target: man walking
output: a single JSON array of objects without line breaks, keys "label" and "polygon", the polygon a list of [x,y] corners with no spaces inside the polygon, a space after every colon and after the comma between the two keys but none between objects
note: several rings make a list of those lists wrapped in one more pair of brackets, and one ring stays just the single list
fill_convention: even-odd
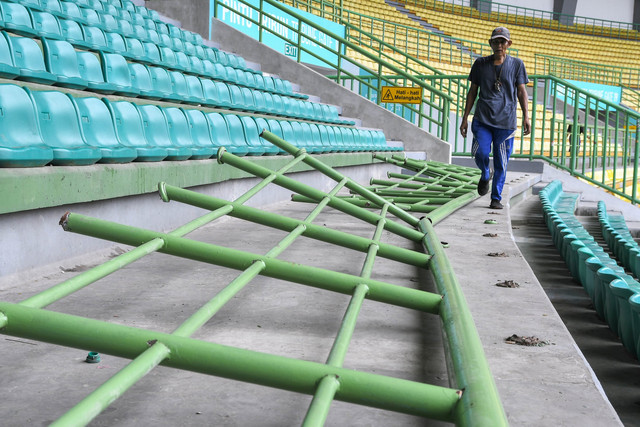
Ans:
[{"label": "man walking", "polygon": [[513,149],[513,143],[517,128],[517,103],[519,103],[523,114],[522,127],[525,135],[530,134],[530,123],[528,115],[528,96],[526,90],[528,78],[524,64],[521,59],[507,55],[507,50],[512,44],[509,30],[504,27],[498,27],[493,30],[489,42],[493,51],[493,55],[476,59],[471,69],[468,79],[471,83],[467,96],[464,114],[460,128],[461,135],[466,138],[468,127],[468,117],[479,94],[472,124],[473,139],[472,150],[476,165],[481,169],[482,175],[478,185],[478,193],[482,196],[488,192],[491,180],[489,157],[493,145],[494,168],[493,182],[491,188],[491,209],[503,209],[501,193],[505,182],[508,161]]}]

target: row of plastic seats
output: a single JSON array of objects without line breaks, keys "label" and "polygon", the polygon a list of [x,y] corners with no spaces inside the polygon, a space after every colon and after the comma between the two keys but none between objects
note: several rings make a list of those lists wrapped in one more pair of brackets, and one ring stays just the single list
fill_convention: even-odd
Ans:
[{"label": "row of plastic seats", "polygon": [[86,23],[71,19],[58,18],[48,12],[31,10],[21,5],[0,0],[0,26],[18,34],[35,37],[43,37],[60,40],[65,40],[81,48],[119,53],[134,59],[151,61],[160,60],[160,54],[164,63],[178,67],[186,67],[184,71],[191,71],[189,58],[194,57],[200,60],[206,60],[242,70],[260,74],[261,71],[250,69],[242,57],[220,51],[215,48],[206,46],[201,43],[197,45],[163,33],[149,32],[141,27],[113,27],[106,31],[93,23]]},{"label": "row of plastic seats", "polygon": [[594,307],[599,316],[606,321],[612,331],[618,335],[624,347],[635,357],[640,357],[640,284],[620,267],[584,228],[574,215],[577,194],[568,194],[562,191],[562,181],[553,181],[540,192],[544,218],[556,246],[565,260],[574,278],[580,282],[591,299]]},{"label": "row of plastic seats", "polygon": [[35,167],[49,164],[82,166],[97,163],[125,163],[133,161],[194,160],[212,158],[220,146],[225,146],[233,153],[240,155],[275,155],[280,150],[259,137],[261,130],[267,129],[313,152],[388,150],[382,132],[300,122],[242,116],[175,107],[161,107],[154,105],[139,105],[126,101],[113,101],[92,97],[76,97],[57,91],[34,91],[11,84],[1,84],[0,89],[0,157],[0,167]]},{"label": "row of plastic seats", "polygon": [[608,246],[616,257],[626,269],[632,272],[635,277],[640,277],[640,246],[633,237],[626,223],[624,216],[620,214],[612,215],[607,213],[606,206],[603,201],[599,201],[597,210],[599,221],[604,239]]},{"label": "row of plastic seats", "polygon": [[339,118],[337,109],[331,106],[288,97],[277,94],[275,83],[279,81],[266,76],[258,76],[263,84],[270,83],[269,92],[207,79],[137,63],[128,63],[122,55],[101,53],[99,58],[92,52],[76,51],[68,42],[42,39],[45,58],[34,39],[10,36],[0,31],[0,76],[79,89],[85,89],[108,94],[116,93],[121,95],[179,102],[200,104],[215,107],[292,117],[332,123],[348,123]]}]

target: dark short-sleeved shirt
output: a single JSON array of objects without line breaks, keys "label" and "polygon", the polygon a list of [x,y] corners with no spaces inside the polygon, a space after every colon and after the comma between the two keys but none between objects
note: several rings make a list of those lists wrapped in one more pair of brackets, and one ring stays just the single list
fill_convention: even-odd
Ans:
[{"label": "dark short-sleeved shirt", "polygon": [[[507,55],[501,66],[494,66],[492,55],[476,59],[471,69],[468,80],[479,86],[479,97],[475,110],[474,119],[487,125],[503,129],[517,129],[517,85],[525,84],[529,81],[523,61],[519,58]],[[495,83],[499,75],[502,84],[499,92],[495,87]]]}]

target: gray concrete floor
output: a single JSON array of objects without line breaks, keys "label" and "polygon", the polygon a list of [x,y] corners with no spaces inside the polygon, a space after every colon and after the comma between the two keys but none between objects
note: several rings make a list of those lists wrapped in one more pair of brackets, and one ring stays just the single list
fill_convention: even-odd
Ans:
[{"label": "gray concrete floor", "polygon": [[[560,316],[545,293],[545,281],[537,278],[522,243],[530,243],[533,252],[543,257],[540,265],[562,284],[561,267],[549,248],[541,252],[535,245],[545,244],[542,230],[512,229],[510,209],[489,211],[488,195],[457,211],[435,227],[440,239],[449,243],[447,254],[473,314],[510,425],[605,426],[621,424],[603,392],[567,327],[571,322]],[[209,426],[299,426],[312,397],[193,373],[160,367],[153,370],[91,423],[96,426]],[[195,334],[193,338],[312,361],[325,362],[348,301],[346,296],[273,279],[256,278]],[[170,332],[236,276],[238,272],[156,253],[47,308],[132,326]],[[48,425],[126,364],[126,360],[103,354],[101,364],[84,364],[88,349],[71,349],[15,338],[0,336],[0,418],[2,426]],[[369,301],[364,304],[344,367],[446,386],[448,382],[438,317]],[[265,254],[285,233],[229,218],[190,234],[189,238]],[[358,275],[365,255],[301,238],[279,258]],[[384,426],[441,425],[419,418],[335,401],[326,424],[333,426]],[[0,300],[17,302],[90,267],[86,265],[63,265],[64,274],[59,270],[30,283],[17,283],[0,290]],[[432,289],[425,272],[392,261],[378,260],[372,277],[404,286]],[[328,209],[315,222],[370,238],[373,227]],[[527,173],[509,173],[507,190],[514,200],[541,178]],[[268,210],[303,219],[313,205],[284,203],[270,206]],[[504,342],[511,335],[536,336],[550,343],[543,347],[521,347]],[[567,300],[577,300],[578,311],[589,314],[572,283],[568,293],[559,292]],[[602,341],[591,344],[596,353],[606,354],[619,343]],[[382,240],[410,248],[412,244],[385,232]],[[626,367],[637,370],[637,362],[623,359],[615,371],[622,373]],[[500,288],[495,283],[511,279],[520,284],[519,288]],[[538,197],[525,198],[520,206],[535,206]],[[495,219],[498,224],[484,224],[486,219]],[[607,334],[600,325],[597,336]],[[606,362],[602,369],[614,370]],[[505,254],[495,258],[488,253]]]}]

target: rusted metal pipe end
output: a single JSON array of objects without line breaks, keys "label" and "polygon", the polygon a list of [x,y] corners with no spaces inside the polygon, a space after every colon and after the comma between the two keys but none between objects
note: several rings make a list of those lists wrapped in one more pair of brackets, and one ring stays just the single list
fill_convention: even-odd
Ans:
[{"label": "rusted metal pipe end", "polygon": [[217,156],[216,154],[218,164],[224,164],[224,162],[222,158],[225,152],[227,151],[225,147],[220,147],[217,152]]},{"label": "rusted metal pipe end", "polygon": [[63,230],[68,231],[67,228],[68,216],[69,218],[70,213],[68,210],[61,218],[59,222],[59,225],[62,226]]},{"label": "rusted metal pipe end", "polygon": [[262,130],[259,135],[261,137],[263,137],[264,132],[268,131],[266,130],[268,129],[262,129]]},{"label": "rusted metal pipe end", "polygon": [[164,202],[170,202],[170,199],[167,193],[166,188],[166,183],[164,182],[159,182],[158,185],[158,190],[160,197],[163,201]]}]

